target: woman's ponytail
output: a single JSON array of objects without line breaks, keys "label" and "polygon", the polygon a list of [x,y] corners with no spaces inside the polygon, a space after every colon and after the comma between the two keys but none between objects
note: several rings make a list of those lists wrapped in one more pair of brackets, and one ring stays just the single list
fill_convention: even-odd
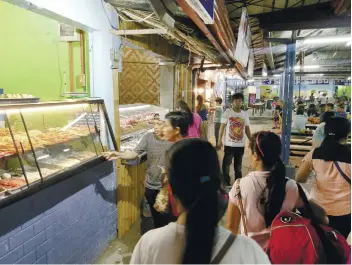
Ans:
[{"label": "woman's ponytail", "polygon": [[280,157],[281,149],[281,138],[274,133],[270,132],[258,132],[252,136],[251,141],[251,149],[253,153],[254,151],[263,163],[263,169],[269,171],[269,175],[266,180],[267,184],[265,191],[267,191],[268,195],[264,203],[261,201],[259,202],[264,205],[264,216],[266,227],[271,226],[272,221],[280,211],[285,197],[286,189],[285,170],[285,166],[282,161]]},{"label": "woman's ponytail", "polygon": [[210,181],[202,184],[201,191],[197,200],[190,208],[187,213],[186,232],[186,245],[183,258],[183,264],[209,264],[211,260],[213,244],[218,217],[218,211],[217,190],[213,187],[217,187]]},{"label": "woman's ponytail", "polygon": [[280,158],[276,162],[275,166],[273,167],[267,180],[268,197],[264,205],[265,213],[264,211],[264,216],[266,227],[270,227],[273,220],[280,211],[285,197],[286,189],[286,182],[285,178],[286,174],[285,170],[285,166]]},{"label": "woman's ponytail", "polygon": [[218,193],[220,186],[220,166],[216,150],[209,142],[198,139],[187,139],[176,142],[166,153],[166,166],[170,183],[174,197],[178,199],[182,206],[186,215],[186,245],[181,262],[185,264],[209,264],[211,260],[215,234],[218,220]]}]

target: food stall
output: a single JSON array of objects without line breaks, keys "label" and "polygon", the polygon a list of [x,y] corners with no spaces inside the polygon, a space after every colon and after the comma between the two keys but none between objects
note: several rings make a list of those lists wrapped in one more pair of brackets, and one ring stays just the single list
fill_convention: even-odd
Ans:
[{"label": "food stall", "polygon": [[[145,153],[139,154],[137,159],[130,161],[121,161],[121,165],[117,165],[119,178],[118,183],[118,213],[119,211],[118,220],[119,237],[122,237],[138,219],[140,212],[140,203],[144,195],[144,183],[145,179],[147,154]],[[148,104],[128,104],[128,105],[119,105],[120,129],[120,136],[121,140],[120,147],[121,151],[129,150],[133,150],[137,145],[145,133],[152,130],[153,126],[152,122],[156,113],[162,118],[170,111],[168,109]]]},{"label": "food stall", "polygon": [[12,263],[16,262],[33,263],[37,261],[41,263],[84,263],[93,261],[107,246],[110,240],[115,237],[117,232],[116,179],[113,163],[106,161],[102,156],[102,151],[118,149],[103,99],[88,99],[56,102],[32,103],[0,105],[0,115],[5,121],[0,131],[0,214],[4,217],[0,223],[0,238],[1,244],[0,263]]}]

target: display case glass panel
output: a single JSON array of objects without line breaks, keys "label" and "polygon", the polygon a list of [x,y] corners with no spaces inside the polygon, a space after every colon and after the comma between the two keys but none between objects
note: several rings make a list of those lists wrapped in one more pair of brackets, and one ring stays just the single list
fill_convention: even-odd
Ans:
[{"label": "display case glass panel", "polygon": [[0,198],[2,190],[9,194],[43,182],[48,178],[54,177],[58,174],[76,169],[88,162],[101,156],[102,152],[115,149],[116,145],[108,119],[103,100],[84,100],[80,101],[57,102],[0,106],[0,115],[5,121],[0,131],[0,181]]},{"label": "display case glass panel", "polygon": [[120,105],[119,111],[120,115],[121,139],[121,152],[129,149],[131,150],[135,148],[142,137],[147,131],[153,128],[153,123],[154,115],[158,113],[162,120],[170,110],[162,107],[152,105],[144,104],[131,104],[127,105]]}]

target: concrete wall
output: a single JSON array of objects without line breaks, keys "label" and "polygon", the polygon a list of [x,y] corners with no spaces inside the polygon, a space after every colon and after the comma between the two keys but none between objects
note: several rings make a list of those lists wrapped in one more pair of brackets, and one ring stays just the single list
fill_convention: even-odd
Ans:
[{"label": "concrete wall", "polygon": [[163,65],[165,66],[160,66],[160,106],[169,109],[174,109],[174,84],[175,70],[175,66],[171,65]]},{"label": "concrete wall", "polygon": [[88,263],[92,263],[106,248],[111,240],[116,237],[117,227],[116,181],[112,162],[105,162],[80,173],[53,186],[47,188],[33,195],[0,210],[0,255],[0,264],[11,264],[16,263],[21,264]]},{"label": "concrete wall", "polygon": [[111,27],[110,23],[117,28],[117,13],[110,5],[100,0],[10,0],[5,1],[39,14],[56,20],[61,23],[69,24],[89,32],[90,68],[90,84],[91,96],[96,97],[100,97],[104,99],[106,104],[108,113],[112,124],[114,124],[114,101],[113,84],[110,54],[111,50],[119,51],[120,45],[120,38],[110,33]]}]

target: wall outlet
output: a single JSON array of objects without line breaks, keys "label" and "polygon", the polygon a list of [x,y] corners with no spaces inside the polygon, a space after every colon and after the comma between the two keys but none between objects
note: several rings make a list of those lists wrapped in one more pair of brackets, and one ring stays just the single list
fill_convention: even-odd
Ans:
[{"label": "wall outlet", "polygon": [[85,87],[86,85],[86,75],[84,74],[79,74],[81,75],[77,75],[76,78],[76,87]]}]

